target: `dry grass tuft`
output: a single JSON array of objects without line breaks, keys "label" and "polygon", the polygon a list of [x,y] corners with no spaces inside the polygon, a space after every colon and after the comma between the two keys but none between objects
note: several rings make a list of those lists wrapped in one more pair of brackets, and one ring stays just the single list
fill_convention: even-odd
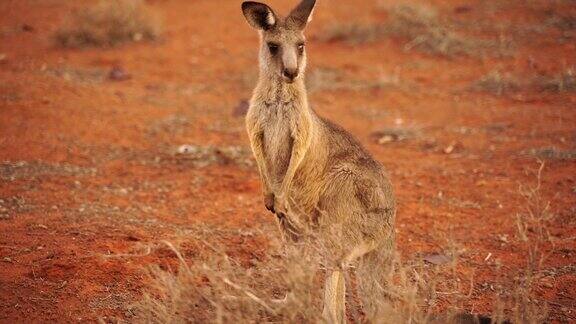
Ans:
[{"label": "dry grass tuft", "polygon": [[[186,238],[194,246],[202,246],[191,263],[172,244],[165,242],[179,260],[179,269],[175,271],[154,267],[149,271],[151,284],[136,308],[137,320],[149,323],[213,322],[218,323],[239,322],[314,323],[323,322],[322,313],[323,279],[326,269],[331,264],[325,248],[311,235],[302,236],[302,242],[283,245],[269,226],[250,234],[258,242],[267,241],[267,249],[247,252],[251,259],[238,259],[225,252],[229,243],[239,241],[226,235],[214,235],[215,230],[200,226]],[[466,250],[449,240],[445,255],[449,261],[427,264],[421,261],[402,263],[397,256],[391,261],[390,270],[376,275],[384,275],[388,286],[373,290],[368,298],[375,306],[376,312],[366,314],[359,299],[355,264],[347,270],[347,316],[349,321],[355,323],[511,323],[541,323],[547,321],[547,306],[538,299],[535,287],[541,271],[542,262],[547,255],[545,247],[551,240],[547,227],[552,220],[548,202],[541,197],[542,164],[537,172],[537,184],[533,186],[522,186],[519,191],[526,200],[526,208],[518,214],[518,242],[526,247],[527,262],[525,268],[512,275],[504,276],[495,282],[494,307],[491,317],[473,315],[463,310],[462,305],[468,304],[476,298],[474,277],[462,278],[457,261],[458,256]]]},{"label": "dry grass tuft", "polygon": [[261,260],[252,260],[253,266],[247,269],[238,261],[223,252],[225,250],[213,242],[206,243],[218,252],[189,265],[175,248],[174,252],[180,257],[180,269],[175,273],[154,268],[150,273],[154,283],[150,294],[146,294],[139,308],[141,317],[147,322],[157,323],[204,322],[218,322],[222,323],[235,322],[301,322],[306,321],[313,322],[320,321],[322,292],[318,288],[318,274],[319,254],[312,249],[300,249],[295,247],[282,249],[278,247],[271,253],[266,254]]},{"label": "dry grass tuft", "polygon": [[[268,237],[270,245],[265,253],[250,260],[242,262],[227,254],[223,243],[215,242],[213,237],[200,235],[192,236],[211,252],[198,254],[192,263],[186,261],[179,251],[170,244],[166,243],[179,258],[180,264],[178,271],[165,270],[155,267],[151,269],[149,278],[152,284],[136,307],[136,315],[140,321],[152,323],[211,322],[221,323],[236,322],[321,323],[324,268],[321,264],[326,264],[324,252],[310,241],[295,245],[283,245],[274,237]],[[449,264],[442,266],[431,266],[423,263],[403,264],[396,257],[386,275],[388,287],[374,291],[370,298],[376,306],[376,311],[370,315],[363,312],[356,286],[357,278],[353,267],[347,272],[347,317],[351,322],[390,323],[476,323],[479,318],[464,311],[458,306],[471,297],[473,281],[469,284],[458,279],[456,258]],[[504,308],[508,309],[507,316],[525,319],[542,318],[537,313],[538,307],[533,301],[532,290],[522,288],[501,306],[500,323],[505,322]],[[450,297],[448,310],[440,312],[438,306]]]},{"label": "dry grass tuft", "polygon": [[541,92],[552,92],[556,93],[576,91],[576,71],[574,67],[570,67],[551,75],[539,75],[534,77],[522,78],[509,73],[505,73],[495,70],[490,72],[479,79],[470,86],[470,90],[475,91],[491,93],[500,96],[506,94],[518,92],[524,90],[529,90]]},{"label": "dry grass tuft", "polygon": [[318,38],[322,41],[342,41],[353,44],[370,42],[389,37],[398,37],[408,40],[404,47],[407,51],[413,49],[436,55],[451,56],[463,55],[472,56],[491,54],[502,55],[507,49],[498,41],[486,40],[457,33],[451,23],[439,16],[434,9],[426,6],[419,6],[399,5],[388,10],[389,16],[387,23],[381,24],[372,24],[368,25],[356,23],[342,24],[334,24],[324,31]]},{"label": "dry grass tuft", "polygon": [[573,67],[564,70],[554,75],[545,77],[538,78],[535,82],[537,83],[542,90],[557,92],[572,91],[576,91],[576,69]]},{"label": "dry grass tuft", "polygon": [[341,41],[353,44],[358,44],[376,41],[384,36],[385,32],[382,25],[375,24],[371,25],[366,25],[354,22],[350,23],[334,23],[324,30],[317,38],[321,41],[328,42]]},{"label": "dry grass tuft", "polygon": [[519,274],[515,281],[515,289],[512,295],[512,301],[508,301],[512,309],[512,319],[514,323],[545,323],[548,315],[548,306],[537,299],[535,289],[545,259],[552,253],[547,247],[554,246],[553,239],[548,229],[555,216],[550,210],[550,202],[544,199],[541,192],[542,186],[542,176],[545,165],[543,161],[536,172],[536,184],[532,186],[520,185],[519,192],[525,200],[525,210],[517,214],[518,239],[525,247],[527,251],[525,268]]},{"label": "dry grass tuft", "polygon": [[538,159],[545,160],[576,160],[576,150],[564,150],[554,147],[544,147],[540,148],[535,148],[526,150],[522,152],[522,154],[534,157]]},{"label": "dry grass tuft", "polygon": [[317,68],[310,71],[306,79],[307,88],[310,92],[344,90],[355,91],[370,90],[388,88],[394,88],[399,86],[400,80],[397,74],[386,74],[382,72],[375,78],[371,79],[356,79],[343,73],[336,69],[326,68]]},{"label": "dry grass tuft", "polygon": [[142,0],[101,0],[93,6],[84,8],[71,14],[67,19],[63,27],[56,32],[55,39],[60,46],[77,48],[90,46],[103,47],[111,47],[126,42],[148,40],[156,40],[160,34],[160,23],[158,17],[152,13]]},{"label": "dry grass tuft", "polygon": [[390,13],[390,21],[387,30],[392,35],[410,40],[405,46],[406,50],[414,49],[433,54],[448,56],[465,55],[472,56],[494,48],[496,44],[491,41],[483,40],[468,36],[461,35],[455,32],[451,27],[449,22],[443,20],[433,9],[425,7],[405,6],[400,6],[392,9]]},{"label": "dry grass tuft", "polygon": [[491,71],[472,84],[473,85],[469,88],[474,91],[487,92],[500,96],[504,94],[509,92],[516,91],[520,88],[518,81],[509,74],[498,71]]}]

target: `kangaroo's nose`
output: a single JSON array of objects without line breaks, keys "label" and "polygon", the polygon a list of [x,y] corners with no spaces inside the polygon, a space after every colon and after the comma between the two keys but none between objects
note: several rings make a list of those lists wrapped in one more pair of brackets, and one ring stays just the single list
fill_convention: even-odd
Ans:
[{"label": "kangaroo's nose", "polygon": [[298,70],[295,68],[285,68],[283,71],[283,76],[290,80],[294,80],[298,75]]}]

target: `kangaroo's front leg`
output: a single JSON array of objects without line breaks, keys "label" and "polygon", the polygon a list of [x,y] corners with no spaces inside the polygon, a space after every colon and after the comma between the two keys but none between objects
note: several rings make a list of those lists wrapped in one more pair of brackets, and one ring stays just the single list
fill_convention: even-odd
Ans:
[{"label": "kangaroo's front leg", "polygon": [[267,209],[274,213],[274,195],[271,189],[264,151],[264,143],[263,145],[264,135],[263,130],[259,128],[254,124],[252,128],[251,126],[249,132],[249,137],[252,150],[256,160],[261,179],[263,189],[264,203]]},{"label": "kangaroo's front leg", "polygon": [[280,189],[275,198],[276,210],[285,213],[288,211],[288,201],[287,201],[293,179],[297,170],[305,156],[311,143],[310,124],[309,120],[303,118],[294,123],[291,123],[291,135],[293,142],[289,164],[286,172],[282,181]]}]

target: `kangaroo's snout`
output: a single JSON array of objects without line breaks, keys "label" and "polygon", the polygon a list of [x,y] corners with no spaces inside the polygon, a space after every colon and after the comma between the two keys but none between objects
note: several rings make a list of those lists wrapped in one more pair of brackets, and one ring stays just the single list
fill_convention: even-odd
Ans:
[{"label": "kangaroo's snout", "polygon": [[285,80],[286,81],[290,83],[294,81],[297,78],[298,74],[298,69],[296,68],[284,68],[282,74]]}]

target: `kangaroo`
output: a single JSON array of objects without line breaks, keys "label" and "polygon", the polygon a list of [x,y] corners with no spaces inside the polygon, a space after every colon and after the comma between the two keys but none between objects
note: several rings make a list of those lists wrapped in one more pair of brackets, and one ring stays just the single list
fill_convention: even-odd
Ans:
[{"label": "kangaroo", "polygon": [[249,24],[259,32],[260,39],[259,56],[259,78],[246,115],[246,124],[250,142],[261,178],[265,207],[276,215],[283,236],[295,241],[307,229],[314,229],[327,248],[335,265],[327,270],[324,292],[324,304],[323,317],[327,322],[340,323],[345,322],[345,292],[344,271],[353,262],[359,258],[357,274],[365,311],[370,313],[375,306],[370,297],[376,296],[385,283],[383,273],[388,267],[394,247],[394,226],[396,207],[392,186],[383,168],[362,146],[356,139],[342,128],[317,114],[309,106],[304,80],[307,59],[306,52],[306,41],[303,32],[309,22],[316,0],[303,0],[285,18],[278,15],[266,4],[250,1],[242,2],[242,11]]}]

